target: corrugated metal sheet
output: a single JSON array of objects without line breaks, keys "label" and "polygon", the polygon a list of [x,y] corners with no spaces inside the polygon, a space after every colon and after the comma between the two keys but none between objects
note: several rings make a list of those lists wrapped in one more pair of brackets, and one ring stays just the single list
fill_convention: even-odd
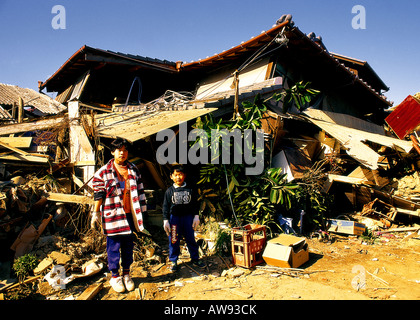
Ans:
[{"label": "corrugated metal sheet", "polygon": [[386,122],[394,132],[400,139],[403,139],[417,127],[420,123],[420,104],[413,96],[409,95],[401,104],[397,106],[393,112],[385,119]]},{"label": "corrugated metal sheet", "polygon": [[39,93],[31,89],[18,87],[19,86],[4,84],[0,84],[0,105],[4,105],[13,106],[14,102],[17,106],[20,96],[24,102],[24,107],[33,107],[45,114],[57,114],[66,109],[66,107],[45,94]]}]

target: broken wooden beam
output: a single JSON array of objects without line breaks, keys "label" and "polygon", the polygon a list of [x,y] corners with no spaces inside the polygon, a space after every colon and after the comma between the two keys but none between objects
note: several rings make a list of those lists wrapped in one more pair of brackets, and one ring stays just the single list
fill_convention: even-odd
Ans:
[{"label": "broken wooden beam", "polygon": [[384,233],[399,232],[416,232],[420,230],[420,227],[404,227],[400,228],[394,228],[386,230],[381,230],[380,233]]},{"label": "broken wooden beam", "polygon": [[[16,155],[10,155],[0,156],[0,159],[4,161],[17,161],[36,162],[48,164],[48,159],[46,158],[37,156],[33,154],[27,155],[18,155],[14,154]],[[26,163],[25,166],[27,165]]]},{"label": "broken wooden beam", "polygon": [[80,195],[65,194],[57,193],[48,193],[47,198],[50,201],[62,202],[69,203],[76,203],[89,205],[93,205],[93,197],[91,197]]},{"label": "broken wooden beam", "polygon": [[15,283],[11,283],[1,288],[0,287],[0,292],[1,292],[14,289],[18,287],[22,284],[27,284],[35,281],[39,279],[44,277],[45,276],[41,274],[41,275],[34,276],[27,279],[22,282]]},{"label": "broken wooden beam", "polygon": [[24,123],[5,125],[0,127],[0,135],[5,135],[38,130],[43,130],[53,128],[57,128],[61,123],[67,119],[67,115],[61,115],[61,116],[29,122],[22,122]]},{"label": "broken wooden beam", "polygon": [[420,213],[419,209],[415,211],[407,209],[400,208],[396,208],[396,210],[399,214],[400,213],[412,216],[419,217],[420,217]]}]

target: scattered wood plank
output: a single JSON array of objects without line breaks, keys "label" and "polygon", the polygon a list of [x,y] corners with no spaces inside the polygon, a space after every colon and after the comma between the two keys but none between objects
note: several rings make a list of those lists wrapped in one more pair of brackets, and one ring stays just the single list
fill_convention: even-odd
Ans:
[{"label": "scattered wood plank", "polygon": [[[44,157],[40,157],[36,154],[26,154],[26,155],[15,153],[13,154],[2,155],[1,154],[0,159],[4,161],[15,161],[18,163],[14,165],[18,165],[20,161],[27,162],[35,162],[47,164],[48,162],[48,158]],[[27,166],[26,162],[23,166]]]},{"label": "scattered wood plank", "polygon": [[31,137],[0,137],[0,143],[4,143],[10,146],[17,148],[29,148],[31,144],[33,138]]},{"label": "scattered wood plank", "polygon": [[102,282],[100,283],[95,283],[89,286],[76,300],[91,300],[101,291],[103,287],[103,283]]},{"label": "scattered wood plank", "polygon": [[396,210],[398,213],[402,213],[408,215],[419,217],[420,217],[420,211],[418,210],[415,211],[401,208],[396,208]]},{"label": "scattered wood plank", "polygon": [[92,197],[85,196],[79,195],[64,194],[58,193],[48,193],[47,198],[48,200],[53,201],[61,202],[74,203],[93,205],[94,202]]},{"label": "scattered wood plank", "polygon": [[404,227],[400,228],[396,228],[385,230],[379,231],[382,233],[400,232],[411,232],[409,231],[418,232],[416,231],[420,230],[420,227]]},{"label": "scattered wood plank", "polygon": [[268,265],[266,266],[256,266],[257,269],[263,270],[271,272],[277,272],[287,274],[294,274],[292,275],[299,274],[308,274],[322,272],[336,272],[333,270],[308,270],[297,268],[283,268],[274,266],[270,266]]},{"label": "scattered wood plank", "polygon": [[218,254],[218,256],[223,262],[226,266],[228,268],[230,268],[229,264],[227,263],[223,257]]},{"label": "scattered wood plank", "polygon": [[166,284],[162,284],[158,286],[158,289],[165,289],[167,288],[175,285],[175,283],[170,283]]},{"label": "scattered wood plank", "polygon": [[10,289],[11,287],[15,286],[17,281],[14,281],[0,288],[0,292],[6,291]]},{"label": "scattered wood plank", "polygon": [[329,192],[330,189],[334,181],[337,182],[352,184],[353,185],[367,184],[370,182],[366,179],[364,178],[345,176],[333,174],[328,174],[328,178],[325,182],[323,189],[324,192]]},{"label": "scattered wood plank", "polygon": [[360,185],[353,185],[353,193],[345,193],[348,198],[354,205],[356,210],[362,210],[364,205],[372,201],[377,198],[391,205],[396,208],[399,213],[416,216],[418,216],[418,210],[420,210],[420,204],[392,194],[364,186]]},{"label": "scattered wood plank", "polygon": [[165,264],[166,263],[162,263],[160,264],[155,267],[154,266],[153,272],[156,272],[162,268]]},{"label": "scattered wood plank", "polygon": [[[4,287],[0,288],[0,292],[1,292],[17,288],[22,283],[12,283],[8,285],[7,285]],[[22,284],[25,284],[33,282],[39,279],[40,278],[44,277],[44,275],[36,275],[38,276],[31,277],[23,281]]]}]

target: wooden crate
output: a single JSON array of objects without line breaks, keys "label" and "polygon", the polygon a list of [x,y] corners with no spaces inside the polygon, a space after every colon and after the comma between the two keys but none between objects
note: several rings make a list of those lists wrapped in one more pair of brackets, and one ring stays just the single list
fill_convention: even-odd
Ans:
[{"label": "wooden crate", "polygon": [[253,224],[249,224],[242,227],[232,228],[231,239],[233,263],[235,265],[247,268],[251,268],[255,266],[264,262],[262,255],[266,244],[266,226]]}]

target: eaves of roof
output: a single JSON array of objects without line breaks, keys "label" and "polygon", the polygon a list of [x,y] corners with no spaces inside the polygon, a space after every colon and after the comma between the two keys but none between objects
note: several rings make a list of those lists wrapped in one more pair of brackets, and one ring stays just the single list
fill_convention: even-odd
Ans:
[{"label": "eaves of roof", "polygon": [[339,54],[331,52],[330,52],[333,57],[342,60],[352,63],[352,64],[361,66],[367,70],[367,72],[369,72],[376,82],[378,82],[382,89],[388,92],[389,88],[377,74],[367,61],[365,61],[346,56]]},{"label": "eaves of roof", "polygon": [[219,63],[224,63],[232,59],[236,59],[239,55],[243,54],[247,54],[253,51],[257,50],[263,45],[270,42],[284,27],[290,25],[290,21],[289,20],[277,25],[266,31],[262,31],[259,35],[254,37],[249,40],[242,43],[230,49],[206,58],[179,65],[179,70],[190,71],[202,68],[208,66],[213,66]]},{"label": "eaves of roof", "polygon": [[70,81],[77,78],[92,67],[107,64],[123,65],[129,67],[138,66],[168,72],[175,72],[177,71],[175,62],[128,54],[95,48],[85,45],[78,50],[50,77],[39,85],[39,91],[42,91],[45,87],[49,91],[57,91],[56,89],[58,85],[63,86],[62,82],[68,77]]}]

